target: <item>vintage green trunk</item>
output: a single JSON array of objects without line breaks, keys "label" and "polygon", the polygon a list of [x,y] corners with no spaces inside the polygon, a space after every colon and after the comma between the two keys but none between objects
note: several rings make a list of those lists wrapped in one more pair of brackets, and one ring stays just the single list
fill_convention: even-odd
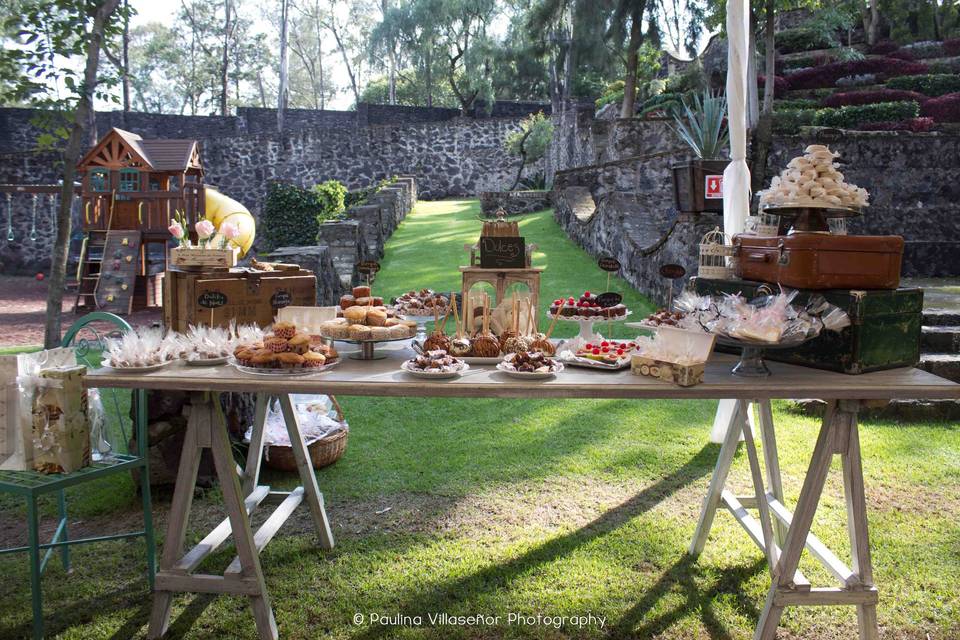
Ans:
[{"label": "vintage green trunk", "polygon": [[[919,288],[903,288],[895,290],[845,290],[801,291],[795,302],[803,305],[811,295],[821,294],[831,303],[847,311],[853,324],[839,333],[825,331],[817,338],[795,349],[767,352],[766,359],[852,374],[857,374],[886,369],[914,366],[919,362],[923,299],[923,290]],[[738,280],[712,280],[693,278],[688,285],[690,289],[701,295],[741,292],[749,300],[763,283]]]}]

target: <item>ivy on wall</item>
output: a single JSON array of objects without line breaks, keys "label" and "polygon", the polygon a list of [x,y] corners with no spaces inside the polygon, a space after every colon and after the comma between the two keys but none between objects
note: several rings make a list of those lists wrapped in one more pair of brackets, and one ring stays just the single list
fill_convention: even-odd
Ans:
[{"label": "ivy on wall", "polygon": [[339,181],[331,180],[307,189],[292,184],[280,182],[272,182],[268,184],[267,195],[258,235],[262,238],[258,246],[268,251],[285,246],[309,246],[315,243],[320,223],[326,220],[336,219],[342,216],[345,209],[346,188]]}]

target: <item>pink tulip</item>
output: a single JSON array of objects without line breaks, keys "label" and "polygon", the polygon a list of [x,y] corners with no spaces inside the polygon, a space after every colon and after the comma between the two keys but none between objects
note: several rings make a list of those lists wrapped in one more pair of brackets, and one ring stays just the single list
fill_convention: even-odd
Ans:
[{"label": "pink tulip", "polygon": [[168,229],[171,234],[174,238],[178,240],[182,240],[184,236],[184,231],[182,226],[178,223],[174,223],[169,226]]},{"label": "pink tulip", "polygon": [[201,220],[195,224],[195,229],[200,240],[206,240],[214,234],[215,230],[213,223],[208,220]]},{"label": "pink tulip", "polygon": [[239,228],[236,224],[230,223],[223,223],[220,228],[219,231],[222,236],[228,240],[234,240],[239,236],[240,232]]}]

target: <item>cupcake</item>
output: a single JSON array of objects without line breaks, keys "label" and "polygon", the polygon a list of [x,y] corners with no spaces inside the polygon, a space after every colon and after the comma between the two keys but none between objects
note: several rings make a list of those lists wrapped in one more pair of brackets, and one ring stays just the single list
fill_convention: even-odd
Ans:
[{"label": "cupcake", "polygon": [[344,310],[344,316],[348,323],[353,324],[365,324],[368,311],[367,307],[357,306],[353,306]]},{"label": "cupcake", "polygon": [[251,366],[251,359],[256,352],[248,347],[242,346],[235,351],[234,356],[238,364],[242,366]]},{"label": "cupcake", "polygon": [[289,346],[286,338],[275,335],[275,336],[266,338],[264,342],[265,347],[275,353],[280,353],[288,351]]},{"label": "cupcake", "polygon": [[376,340],[386,340],[391,338],[391,328],[383,326],[375,326],[369,327],[371,339]]},{"label": "cupcake", "polygon": [[413,335],[413,331],[409,327],[404,324],[397,324],[397,325],[389,327],[389,333],[391,338],[400,339],[407,338]]},{"label": "cupcake", "polygon": [[268,349],[263,349],[255,352],[250,359],[250,362],[252,366],[260,368],[271,368],[275,366],[277,361],[277,354]]},{"label": "cupcake", "polygon": [[371,339],[371,328],[363,325],[356,324],[349,327],[349,339],[361,341]]},{"label": "cupcake", "polygon": [[302,366],[306,368],[314,368],[322,366],[325,364],[326,360],[325,356],[314,351],[309,351],[302,356],[303,360]]},{"label": "cupcake", "polygon": [[352,288],[352,295],[356,298],[369,297],[371,294],[371,288],[368,286],[357,286]]},{"label": "cupcake", "polygon": [[281,368],[288,369],[301,368],[304,363],[304,357],[299,354],[291,352],[278,353],[276,357],[279,363]]},{"label": "cupcake", "polygon": [[346,309],[356,304],[354,296],[349,294],[346,294],[341,297],[339,305],[341,309]]},{"label": "cupcake", "polygon": [[302,355],[310,350],[310,343],[311,339],[309,335],[304,333],[296,333],[288,342],[288,347],[289,351]]},{"label": "cupcake", "polygon": [[288,339],[294,336],[296,332],[296,328],[293,324],[285,322],[278,322],[273,325],[273,332],[275,336]]},{"label": "cupcake", "polygon": [[387,313],[383,310],[374,308],[369,311],[366,316],[366,320],[368,325],[377,327],[381,327],[385,326],[387,319]]}]

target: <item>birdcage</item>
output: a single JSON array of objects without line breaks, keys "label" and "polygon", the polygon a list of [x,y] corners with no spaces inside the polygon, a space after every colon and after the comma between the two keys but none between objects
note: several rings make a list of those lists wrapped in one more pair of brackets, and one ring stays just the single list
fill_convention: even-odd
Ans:
[{"label": "birdcage", "polygon": [[707,279],[730,279],[733,275],[733,267],[734,247],[727,242],[728,237],[717,227],[703,236],[699,245],[699,261],[698,276]]}]

